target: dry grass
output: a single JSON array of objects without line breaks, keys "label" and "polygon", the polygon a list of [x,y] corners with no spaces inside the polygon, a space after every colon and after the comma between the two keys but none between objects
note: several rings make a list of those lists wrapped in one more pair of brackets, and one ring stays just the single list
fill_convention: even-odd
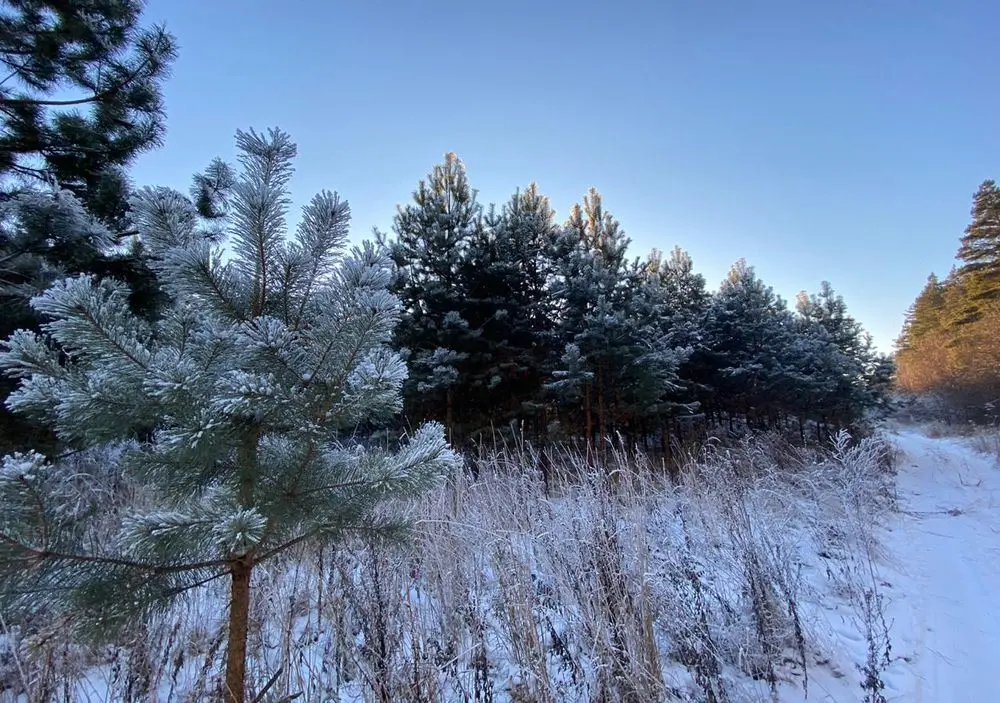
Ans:
[{"label": "dry grass", "polygon": [[[690,458],[676,477],[636,455],[614,450],[603,467],[567,452],[553,456],[545,482],[529,448],[501,448],[478,457],[478,479],[459,475],[412,507],[418,519],[414,539],[406,545],[352,541],[322,550],[303,550],[257,573],[250,675],[255,691],[272,682],[264,701],[303,701],[636,702],[668,700],[741,701],[769,699],[786,680],[808,687],[809,670],[824,645],[821,629],[810,614],[818,595],[808,572],[820,552],[840,566],[827,572],[846,595],[864,603],[864,570],[852,555],[872,555],[874,522],[891,504],[890,452],[885,442],[873,437],[853,446],[844,441],[829,455],[799,450],[773,439],[749,441],[734,447],[710,447]],[[0,653],[0,672],[7,687],[0,700],[61,701],[211,700],[218,695],[226,594],[223,588],[201,592],[169,613],[147,623],[140,638],[95,650],[63,640],[56,625],[26,634],[13,623],[3,623],[7,648]]]}]

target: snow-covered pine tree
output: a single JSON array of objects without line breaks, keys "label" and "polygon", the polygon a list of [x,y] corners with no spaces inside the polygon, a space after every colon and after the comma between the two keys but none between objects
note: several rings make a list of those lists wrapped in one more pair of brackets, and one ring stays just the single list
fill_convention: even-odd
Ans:
[{"label": "snow-covered pine tree", "polygon": [[470,340],[466,391],[463,395],[463,415],[479,429],[505,427],[518,420],[531,420],[537,432],[544,428],[541,422],[543,370],[547,359],[553,328],[552,303],[546,286],[550,277],[548,253],[557,231],[548,199],[533,184],[524,190],[518,190],[499,211],[492,207],[471,239],[468,254],[462,262],[463,288],[467,293],[464,316],[476,334]]},{"label": "snow-covered pine tree", "polygon": [[785,378],[780,394],[786,408],[797,420],[801,441],[806,442],[806,424],[814,420],[820,440],[824,424],[836,421],[835,411],[842,400],[842,389],[845,377],[858,370],[851,359],[842,353],[825,327],[816,321],[801,315],[794,321],[788,352],[785,356]]},{"label": "snow-covered pine tree", "polygon": [[461,363],[467,356],[468,338],[474,332],[462,315],[467,295],[463,288],[462,263],[467,255],[470,241],[481,225],[481,208],[467,179],[464,165],[454,153],[448,153],[443,164],[436,165],[426,180],[421,180],[410,204],[398,208],[393,227],[396,236],[391,253],[399,272],[391,288],[402,302],[402,319],[396,331],[395,345],[406,352],[411,376],[405,387],[408,415],[443,420],[450,432],[455,430],[455,409],[456,389],[461,381]]},{"label": "snow-covered pine tree", "polygon": [[623,350],[624,363],[621,369],[617,393],[627,427],[622,428],[633,442],[656,432],[664,439],[667,421],[676,413],[689,411],[687,404],[677,400],[684,388],[678,370],[691,354],[692,347],[683,345],[690,333],[681,327],[686,317],[677,307],[678,302],[660,274],[654,253],[648,259],[635,261],[626,278],[627,284],[626,311],[627,340]]},{"label": "snow-covered pine tree", "polygon": [[704,344],[705,320],[711,297],[706,288],[706,283],[703,276],[694,272],[694,266],[691,254],[676,246],[665,260],[657,251],[650,255],[649,267],[658,274],[662,294],[666,297],[666,307],[669,312],[671,343],[677,346],[695,349]]},{"label": "snow-covered pine tree", "polygon": [[[665,406],[666,422],[682,438],[682,425],[673,421],[679,417],[693,418],[712,410],[713,374],[707,332],[707,323],[712,299],[703,276],[694,272],[693,260],[689,253],[675,246],[666,258],[655,248],[647,258],[646,267],[658,278],[660,294],[664,299],[663,305],[668,315],[664,327],[670,346],[687,350],[686,356],[677,371],[677,390],[669,394]],[[668,437],[661,432],[661,449],[666,453],[668,449]]]},{"label": "snow-covered pine tree", "polygon": [[708,330],[715,378],[712,382],[714,402],[732,418],[741,415],[750,423],[769,425],[783,398],[780,391],[786,386],[785,367],[789,354],[793,319],[784,301],[758,277],[753,267],[741,259],[732,268],[712,301]]},{"label": "snow-covered pine tree", "polygon": [[[815,337],[823,337],[834,347],[826,353],[827,361],[814,376],[824,375],[822,383],[830,387],[823,404],[816,407],[823,420],[838,426],[846,426],[861,418],[871,401],[866,383],[865,370],[876,357],[869,338],[864,334],[862,326],[848,313],[846,304],[841,296],[837,295],[829,282],[823,280],[819,293],[811,295],[801,293],[797,299],[796,310],[806,324],[800,326],[801,333]],[[818,334],[815,328],[821,328],[825,335]]]},{"label": "snow-covered pine tree", "polygon": [[837,387],[829,414],[834,421],[843,426],[857,422],[870,412],[883,412],[888,406],[888,394],[895,369],[894,361],[876,349],[870,334],[848,313],[847,304],[825,280],[818,294],[810,296],[800,295],[796,309],[804,319],[823,328],[837,351],[843,358],[831,361],[825,371]]},{"label": "snow-covered pine tree", "polygon": [[[582,430],[588,444],[593,441],[595,428],[600,441],[608,435],[620,402],[618,382],[630,363],[633,348],[627,315],[629,288],[626,252],[629,241],[619,223],[604,207],[600,194],[592,188],[581,205],[574,206],[552,249],[554,275],[550,290],[555,301],[558,318],[557,337],[562,344],[558,351],[566,358],[585,359],[590,376],[582,382]],[[575,345],[582,356],[574,357],[569,344]],[[569,371],[555,364],[556,371]]]},{"label": "snow-covered pine tree", "polygon": [[93,518],[73,502],[84,477],[67,475],[35,453],[6,457],[0,475],[0,590],[10,605],[36,611],[78,610],[96,630],[124,626],[189,589],[221,577],[231,581],[225,699],[230,703],[244,702],[248,619],[253,569],[293,546],[357,531],[384,532],[405,524],[383,501],[416,494],[459,463],[437,423],[423,426],[396,452],[364,449],[350,440],[358,423],[385,420],[398,411],[406,366],[388,346],[400,304],[387,290],[392,262],[368,242],[343,256],[349,217],[348,204],[333,192],[320,192],[305,207],[295,236],[286,236],[287,189],[297,148],[284,132],[237,132],[240,168],[220,217],[228,237],[228,260],[213,242],[223,230],[205,226],[194,201],[168,188],[143,189],[133,203],[135,222],[152,254],[173,303],[155,326],[131,313],[123,284],[83,276],[61,280],[31,303],[47,319],[43,336],[21,330],[9,338],[1,364],[22,382],[8,402],[13,410],[41,415],[67,441],[83,447],[131,439],[121,466],[143,489],[142,507],[121,515],[114,540],[91,544],[85,521]]},{"label": "snow-covered pine tree", "polygon": [[[57,278],[81,272],[125,273],[113,270],[117,264],[126,264],[126,258],[113,256],[114,238],[110,231],[90,214],[71,192],[27,188],[0,201],[0,338],[5,338],[18,329],[37,329],[41,318],[30,308],[29,299],[44,290]],[[10,414],[5,407],[0,409],[0,452],[53,446],[55,442],[44,430],[22,418]],[[5,399],[16,385],[11,379],[0,378],[0,399]],[[132,284],[138,283],[138,276],[126,276]]]}]

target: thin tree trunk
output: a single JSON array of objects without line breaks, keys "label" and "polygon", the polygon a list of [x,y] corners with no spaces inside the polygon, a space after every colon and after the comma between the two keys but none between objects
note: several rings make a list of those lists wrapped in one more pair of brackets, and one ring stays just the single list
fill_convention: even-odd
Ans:
[{"label": "thin tree trunk", "polygon": [[606,444],[607,438],[606,417],[606,413],[604,401],[605,390],[602,370],[599,366],[596,377],[597,379],[597,386],[596,390],[598,405],[598,421],[599,435],[598,439],[600,450],[600,454],[602,461],[606,461]]},{"label": "thin tree trunk", "polygon": [[226,682],[225,703],[245,703],[246,650],[249,624],[250,582],[252,563],[244,558],[231,562],[231,598],[226,673]]},{"label": "thin tree trunk", "polygon": [[446,392],[446,421],[445,423],[449,441],[453,442],[453,393],[452,389],[449,387]]},{"label": "thin tree trunk", "polygon": [[584,387],[584,406],[586,433],[586,446],[589,454],[589,449],[592,445],[593,431],[593,422],[591,406],[591,385],[587,382]]}]

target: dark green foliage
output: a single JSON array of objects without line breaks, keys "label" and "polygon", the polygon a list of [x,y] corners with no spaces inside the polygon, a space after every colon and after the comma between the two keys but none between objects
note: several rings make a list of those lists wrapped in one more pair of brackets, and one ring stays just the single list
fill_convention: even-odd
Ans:
[{"label": "dark green foliage", "polygon": [[5,0],[0,7],[0,59],[6,72],[0,90],[0,117],[4,126],[0,142],[0,174],[3,178],[5,196],[26,184],[54,185],[78,195],[89,211],[111,226],[123,224],[129,184],[123,170],[138,154],[160,143],[164,129],[160,87],[175,55],[174,39],[161,27],[143,29],[138,26],[144,3],[138,0],[76,0],[70,3],[51,0]]},{"label": "dark green foliage", "polygon": [[791,357],[791,347],[794,340],[793,320],[783,300],[757,276],[753,268],[741,259],[732,269],[713,300],[706,329],[713,373],[713,404],[730,415],[739,414],[752,423],[769,424],[774,420],[787,379],[786,363]]},{"label": "dark green foliage", "polygon": [[971,215],[971,222],[965,231],[957,256],[963,262],[955,275],[965,288],[966,305],[954,322],[965,324],[981,319],[984,313],[984,302],[1000,299],[1000,189],[991,179],[982,183],[975,195]]},{"label": "dark green foliage", "polygon": [[645,260],[627,261],[628,239],[595,190],[571,210],[563,227],[554,226],[552,210],[534,185],[517,193],[500,209],[489,207],[484,216],[457,157],[450,155],[415,192],[414,203],[398,210],[393,251],[398,270],[395,289],[404,301],[404,316],[395,343],[409,353],[411,373],[406,402],[406,419],[442,419],[458,441],[475,442],[512,431],[536,440],[579,439],[593,446],[602,438],[619,436],[633,444],[669,446],[669,436],[692,426],[785,427],[822,438],[829,431],[864,421],[868,412],[883,407],[893,364],[873,351],[870,340],[828,283],[814,296],[801,295],[796,314],[741,260],[715,295],[709,292],[687,253],[675,248],[668,257],[655,250]]},{"label": "dark green foliage", "polygon": [[551,276],[551,264],[547,257],[557,231],[547,200],[533,183],[524,191],[518,191],[499,212],[492,208],[471,239],[468,252],[461,265],[465,304],[461,315],[470,324],[467,371],[463,379],[462,414],[473,431],[503,428],[530,419],[536,431],[541,429],[543,405],[539,401],[549,342],[553,333],[552,303],[546,286]]},{"label": "dark green foliage", "polygon": [[[150,319],[164,301],[139,243],[126,244],[129,185],[125,170],[137,155],[159,144],[164,131],[160,86],[175,55],[174,39],[162,28],[143,29],[138,26],[144,3],[133,0],[82,0],[75,2],[8,0],[0,3],[0,59],[5,71],[0,87],[0,205],[0,338],[20,328],[37,330],[41,319],[27,306],[27,298],[44,290],[55,278],[84,272],[128,282],[134,310]],[[0,408],[0,450],[54,447],[51,436]],[[14,386],[6,379],[0,380],[0,397],[6,398]]]},{"label": "dark green foliage", "polygon": [[627,314],[629,298],[626,251],[629,242],[620,225],[604,208],[600,194],[592,188],[582,205],[574,205],[556,244],[554,252],[555,277],[550,292],[557,305],[557,337],[560,349],[569,344],[576,344],[586,361],[586,369],[592,373],[592,379],[584,382],[582,416],[587,442],[592,441],[594,431],[599,436],[607,436],[612,415],[617,411],[633,350]]},{"label": "dark green foliage", "polygon": [[462,314],[466,306],[464,262],[468,259],[471,242],[481,226],[481,208],[466,178],[464,166],[454,154],[447,154],[445,163],[437,166],[425,181],[420,182],[410,205],[398,208],[394,226],[396,238],[391,251],[399,273],[392,289],[403,304],[403,320],[397,330],[397,346],[406,352],[410,375],[405,390],[408,414],[415,418],[436,418],[444,421],[449,431],[453,431],[456,390],[461,378],[460,364],[467,358],[468,338],[475,333]]}]

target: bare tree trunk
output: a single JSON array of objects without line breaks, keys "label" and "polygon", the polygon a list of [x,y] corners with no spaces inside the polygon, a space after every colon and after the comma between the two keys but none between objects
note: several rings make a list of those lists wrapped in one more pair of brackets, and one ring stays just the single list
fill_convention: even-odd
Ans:
[{"label": "bare tree trunk", "polygon": [[591,406],[591,385],[587,382],[584,387],[584,405],[586,432],[586,446],[588,450],[588,459],[589,457],[589,450],[592,444],[593,434],[593,422]]},{"label": "bare tree trunk", "polygon": [[597,384],[596,390],[598,405],[598,421],[599,435],[598,439],[600,450],[600,455],[602,462],[606,462],[607,458],[607,432],[606,419],[604,379],[602,369],[599,367],[596,374]]},{"label": "bare tree trunk", "polygon": [[449,387],[446,392],[446,419],[445,423],[448,436],[449,442],[453,442],[453,412],[454,402],[452,389]]},{"label": "bare tree trunk", "polygon": [[231,598],[226,673],[226,682],[225,703],[245,703],[246,654],[249,620],[251,561],[245,557],[231,562]]}]

